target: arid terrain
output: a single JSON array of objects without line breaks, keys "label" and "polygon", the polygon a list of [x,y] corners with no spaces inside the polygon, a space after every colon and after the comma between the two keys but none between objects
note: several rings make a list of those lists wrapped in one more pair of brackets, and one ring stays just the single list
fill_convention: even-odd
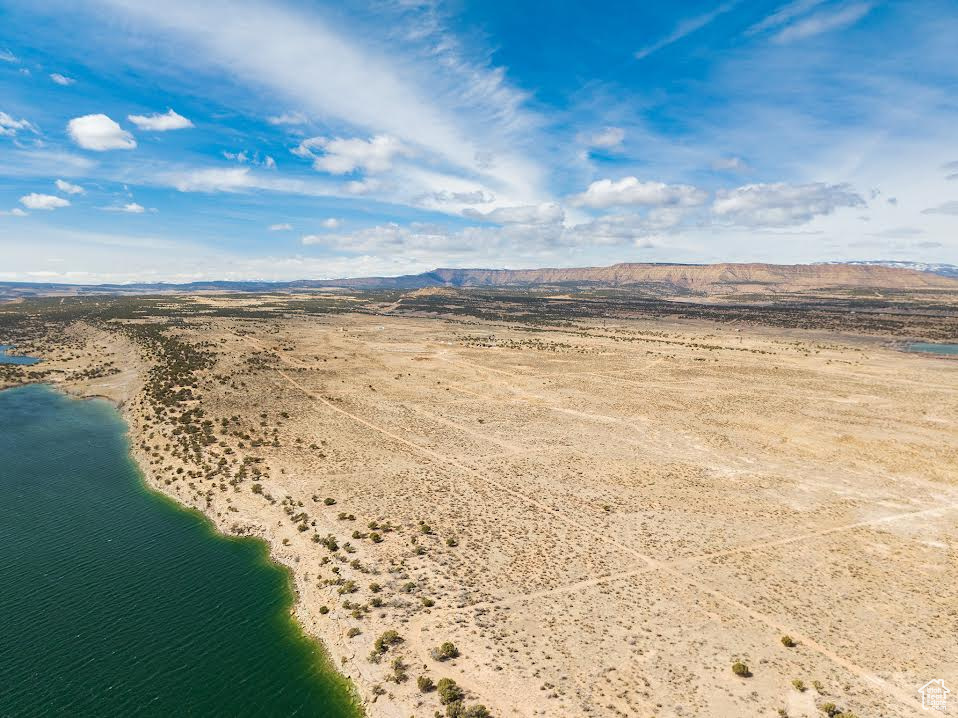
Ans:
[{"label": "arid terrain", "polygon": [[45,380],[75,394],[108,396],[122,406],[135,455],[150,485],[207,514],[223,532],[264,537],[295,578],[298,618],[354,683],[370,717],[444,716],[457,695],[418,679],[453,679],[465,694],[458,715],[531,716],[924,716],[917,688],[935,677],[958,687],[958,360],[900,351],[905,340],[956,341],[955,295],[940,289],[896,305],[893,297],[782,297],[733,306],[714,299],[682,303],[635,301],[618,295],[502,294],[439,288],[401,294],[337,293],[28,299],[0,310],[0,340],[45,360],[32,367],[0,367],[0,386]]}]

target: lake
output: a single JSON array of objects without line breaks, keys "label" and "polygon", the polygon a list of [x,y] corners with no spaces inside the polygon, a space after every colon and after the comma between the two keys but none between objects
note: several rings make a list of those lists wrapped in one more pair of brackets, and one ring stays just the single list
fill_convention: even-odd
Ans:
[{"label": "lake", "polygon": [[332,669],[318,644],[307,639],[290,615],[293,598],[287,571],[269,561],[267,546],[259,540],[227,538],[216,533],[207,519],[146,488],[128,450],[125,424],[108,402],[73,400],[41,384],[0,391],[0,638],[0,716],[317,716],[325,718],[359,718],[347,681]]},{"label": "lake", "polygon": [[906,346],[906,350],[912,352],[931,353],[949,355],[958,355],[958,344],[915,343],[911,343]]},{"label": "lake", "polygon": [[7,364],[30,365],[38,363],[40,359],[35,357],[8,355],[7,351],[14,349],[14,347],[10,345],[0,345],[0,364]]}]

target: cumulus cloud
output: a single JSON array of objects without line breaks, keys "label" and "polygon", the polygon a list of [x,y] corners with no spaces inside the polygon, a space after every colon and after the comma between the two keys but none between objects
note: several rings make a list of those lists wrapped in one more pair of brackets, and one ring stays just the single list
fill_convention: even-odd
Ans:
[{"label": "cumulus cloud", "polygon": [[622,128],[609,126],[600,131],[585,137],[585,144],[591,148],[604,149],[615,149],[621,146],[625,137],[625,132]]},{"label": "cumulus cloud", "polygon": [[69,77],[63,75],[59,73],[53,73],[49,75],[49,76],[52,81],[57,84],[63,86],[69,86],[75,84],[75,80]]},{"label": "cumulus cloud", "polygon": [[866,204],[862,197],[846,184],[831,185],[823,183],[796,185],[780,183],[746,185],[732,190],[719,190],[712,206],[712,214],[721,220],[744,226],[789,226],[803,224],[817,216],[832,214],[837,208],[852,207],[862,207]]},{"label": "cumulus cloud", "polygon": [[922,210],[922,214],[929,215],[935,214],[954,215],[958,215],[958,200],[946,202],[935,207],[933,207]]},{"label": "cumulus cloud", "polygon": [[38,210],[53,210],[59,208],[70,206],[70,201],[64,198],[52,195],[35,193],[31,193],[20,198],[19,202],[29,209]]},{"label": "cumulus cloud", "polygon": [[471,208],[463,209],[463,215],[470,218],[498,224],[512,224],[531,225],[557,223],[562,222],[565,216],[562,207],[555,203],[544,203],[537,205],[530,205],[506,207],[499,208],[483,213]]},{"label": "cumulus cloud", "polygon": [[778,42],[785,43],[810,37],[849,26],[863,18],[872,9],[872,5],[869,1],[850,5],[835,10],[831,9],[816,13],[785,28],[774,38]]},{"label": "cumulus cloud", "polygon": [[162,114],[156,113],[149,115],[129,115],[128,119],[139,128],[145,130],[159,132],[190,128],[194,127],[194,124],[188,119],[180,115],[170,108],[166,113]]},{"label": "cumulus cloud", "polygon": [[0,136],[15,136],[18,130],[24,129],[36,132],[32,124],[24,119],[16,120],[11,116],[4,112],[0,111]]},{"label": "cumulus cloud", "polygon": [[120,206],[109,207],[103,208],[109,211],[136,214],[141,214],[146,212],[146,208],[135,202],[131,202]]},{"label": "cumulus cloud", "polygon": [[268,227],[269,231],[288,231],[293,229],[292,225],[288,223],[276,223],[278,224],[273,224]]},{"label": "cumulus cloud", "polygon": [[632,175],[617,181],[605,179],[591,183],[585,192],[571,199],[574,205],[599,209],[617,206],[635,205],[646,206],[693,206],[703,204],[707,198],[707,192],[689,185],[671,185],[654,181],[642,182]]},{"label": "cumulus cloud", "polygon": [[137,146],[136,141],[130,133],[122,129],[119,124],[104,114],[92,114],[71,119],[67,126],[68,133],[75,143],[82,148],[97,151],[104,151],[118,149],[130,150]]},{"label": "cumulus cloud", "polygon": [[370,173],[384,172],[391,168],[393,159],[398,156],[411,156],[412,151],[396,138],[388,135],[377,135],[368,140],[357,138],[335,138],[315,137],[305,140],[291,151],[298,156],[311,159],[315,169],[332,174],[347,174],[360,169]]},{"label": "cumulus cloud", "polygon": [[85,192],[84,188],[78,185],[60,179],[56,179],[55,184],[58,190],[66,194],[75,195],[84,194]]}]

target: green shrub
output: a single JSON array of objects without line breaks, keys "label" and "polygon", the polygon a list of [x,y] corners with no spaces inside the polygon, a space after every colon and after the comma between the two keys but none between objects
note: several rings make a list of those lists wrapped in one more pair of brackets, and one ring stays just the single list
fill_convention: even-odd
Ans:
[{"label": "green shrub", "polygon": [[456,646],[451,642],[446,641],[437,648],[434,648],[431,652],[432,657],[436,660],[443,661],[459,657],[460,653]]},{"label": "green shrub", "polygon": [[447,678],[441,678],[437,685],[437,690],[440,702],[445,705],[461,701],[464,697],[464,693],[454,680]]},{"label": "green shrub", "polygon": [[732,666],[732,670],[735,675],[742,677],[748,677],[752,675],[746,663],[740,661],[736,661]]},{"label": "green shrub", "polygon": [[803,681],[799,679],[794,679],[792,682],[793,687],[800,692],[806,691],[807,689]]},{"label": "green shrub", "polygon": [[789,635],[785,635],[781,637],[781,642],[785,647],[790,648],[797,646],[795,642]]},{"label": "green shrub", "polygon": [[328,497],[323,500],[323,503],[327,506],[331,506],[336,504],[336,500],[334,498]]},{"label": "green shrub", "polygon": [[428,676],[422,675],[417,678],[417,687],[421,693],[427,693],[435,690],[435,685],[432,679]]},{"label": "green shrub", "polygon": [[351,638],[359,635],[363,632],[357,627],[351,627],[347,633],[347,637]]},{"label": "green shrub", "polygon": [[375,641],[374,646],[375,651],[381,654],[386,652],[390,646],[396,645],[402,642],[403,640],[396,630],[387,630]]}]

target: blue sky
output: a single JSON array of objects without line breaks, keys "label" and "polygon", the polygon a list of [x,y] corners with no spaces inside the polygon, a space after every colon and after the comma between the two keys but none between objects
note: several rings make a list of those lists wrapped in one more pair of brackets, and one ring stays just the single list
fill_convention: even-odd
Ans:
[{"label": "blue sky", "polygon": [[884,259],[958,262],[958,8],[952,0],[751,0],[607,3],[383,0],[372,2],[117,0],[0,2],[0,280],[98,282],[316,278],[418,272],[438,266],[515,267],[594,265],[628,261],[816,261]]}]

